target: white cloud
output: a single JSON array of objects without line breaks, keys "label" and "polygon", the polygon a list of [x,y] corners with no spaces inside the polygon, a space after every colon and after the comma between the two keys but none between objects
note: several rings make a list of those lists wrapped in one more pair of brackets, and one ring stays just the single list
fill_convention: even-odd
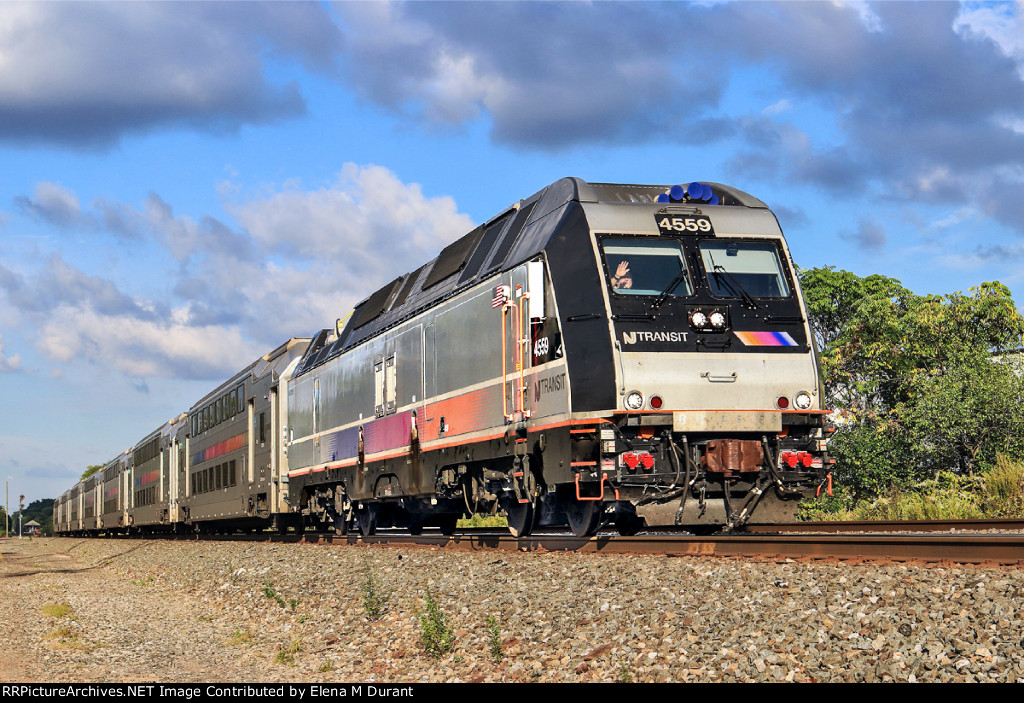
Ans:
[{"label": "white cloud", "polygon": [[790,100],[786,99],[782,99],[763,109],[762,114],[769,116],[774,116],[792,110],[792,104]]},{"label": "white cloud", "polygon": [[853,8],[856,12],[861,25],[869,32],[876,33],[884,31],[884,22],[877,14],[866,0],[846,0],[833,3],[840,7],[847,6]]},{"label": "white cloud", "polygon": [[16,197],[15,202],[21,210],[42,220],[61,226],[78,225],[82,219],[82,210],[77,195],[72,191],[56,183],[40,182],[35,186],[34,197]]},{"label": "white cloud", "polygon": [[21,367],[21,358],[19,354],[14,354],[9,356],[5,355],[4,350],[3,336],[0,334],[0,373],[18,371]]},{"label": "white cloud", "polygon": [[418,184],[405,184],[392,172],[381,166],[363,166],[347,163],[333,185],[313,191],[304,191],[292,186],[261,200],[253,200],[229,206],[231,212],[256,242],[269,249],[285,251],[304,259],[331,261],[331,267],[338,273],[351,275],[354,280],[379,280],[381,276],[401,274],[435,257],[442,247],[473,228],[474,223],[468,216],[459,213],[453,198],[445,196],[426,197]]},{"label": "white cloud", "polygon": [[[348,163],[330,186],[304,192],[294,181],[258,198],[224,205],[242,226],[229,226],[211,217],[178,213],[158,194],[150,194],[140,206],[99,200],[83,211],[74,191],[42,183],[28,203],[49,213],[74,212],[75,218],[49,217],[50,224],[74,226],[86,221],[92,229],[121,240],[132,254],[131,260],[151,272],[155,285],[148,298],[132,293],[115,271],[92,276],[54,253],[36,273],[25,275],[0,267],[0,294],[6,294],[8,306],[34,327],[37,350],[62,365],[80,360],[107,365],[130,377],[218,378],[233,371],[291,336],[309,336],[326,327],[379,286],[430,261],[448,243],[471,230],[475,223],[448,196],[427,197],[418,184],[406,184],[387,168]],[[156,257],[144,236],[160,245]],[[238,196],[232,188],[222,188],[221,194]]]},{"label": "white cloud", "polygon": [[245,339],[239,329],[210,325],[191,325],[187,315],[177,311],[167,320],[145,320],[121,314],[103,314],[93,309],[87,302],[77,305],[63,304],[56,309],[40,330],[36,348],[52,360],[64,363],[83,361],[108,365],[129,376],[138,377],[152,376],[220,379],[240,369],[266,351]]}]

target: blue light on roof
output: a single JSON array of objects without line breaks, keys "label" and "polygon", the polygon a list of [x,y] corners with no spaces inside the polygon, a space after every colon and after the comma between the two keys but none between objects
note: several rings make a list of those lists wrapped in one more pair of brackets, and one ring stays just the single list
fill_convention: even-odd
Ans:
[{"label": "blue light on roof", "polygon": [[667,193],[660,194],[656,200],[660,203],[676,203],[702,201],[712,205],[718,205],[720,201],[719,197],[713,193],[712,189],[709,185],[698,182],[693,182],[685,186],[683,185],[676,185],[671,187]]}]

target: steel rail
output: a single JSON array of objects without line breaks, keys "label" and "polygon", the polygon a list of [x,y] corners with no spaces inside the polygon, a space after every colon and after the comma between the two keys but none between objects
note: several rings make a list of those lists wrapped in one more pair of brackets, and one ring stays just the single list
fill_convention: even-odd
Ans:
[{"label": "steel rail", "polygon": [[981,521],[925,521],[903,522],[796,523],[781,525],[753,525],[750,530],[726,535],[699,536],[674,530],[658,530],[659,534],[650,534],[627,537],[602,531],[589,539],[553,531],[516,539],[504,531],[489,529],[463,529],[448,537],[432,530],[416,536],[396,530],[385,529],[366,539],[356,533],[345,535],[311,532],[280,534],[269,532],[249,534],[154,534],[137,536],[149,539],[276,542],[285,543],[413,546],[460,549],[475,551],[500,550],[532,552],[574,551],[582,553],[621,554],[657,554],[673,556],[817,560],[913,561],[931,563],[1024,565],[1024,533],[1000,532],[977,533],[970,530],[1020,529],[1021,520],[985,520]]},{"label": "steel rail", "polygon": [[825,560],[914,561],[932,563],[1024,565],[1024,535],[962,534],[925,535],[915,534],[861,535],[809,534],[789,535],[739,534],[710,536],[664,535],[627,537],[600,534],[587,539],[562,534],[538,535],[522,538],[496,533],[458,533],[454,535],[426,534],[415,536],[381,533],[368,538],[320,534],[292,535],[274,538],[281,541],[336,542],[402,546],[428,546],[476,551],[497,550],[536,552],[568,551],[609,554],[658,554],[673,556]]},{"label": "steel rail", "polygon": [[743,530],[748,533],[801,533],[814,532],[833,533],[856,532],[943,532],[952,531],[975,532],[989,530],[1024,531],[1024,519],[974,519],[968,520],[840,521],[803,522],[778,524],[747,524]]}]

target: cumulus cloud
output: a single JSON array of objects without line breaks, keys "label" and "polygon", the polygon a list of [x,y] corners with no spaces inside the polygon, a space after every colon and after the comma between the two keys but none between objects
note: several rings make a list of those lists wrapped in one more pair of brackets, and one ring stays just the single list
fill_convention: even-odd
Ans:
[{"label": "cumulus cloud", "polygon": [[58,305],[65,303],[73,304],[79,301],[87,301],[102,314],[125,314],[141,317],[151,317],[159,313],[148,304],[143,303],[121,292],[113,282],[98,276],[89,275],[64,261],[59,254],[51,254],[39,271],[29,277],[0,265],[0,291],[4,291],[11,306],[25,313],[49,315]]},{"label": "cumulus cloud", "polygon": [[[51,360],[61,363],[85,362],[108,365],[130,377],[154,376],[192,378],[220,378],[240,368],[266,350],[244,337],[239,327],[195,323],[186,304],[175,307],[164,301],[152,301],[122,292],[114,282],[82,271],[55,254],[48,259],[40,270],[28,276],[3,268],[0,272],[0,290],[8,305],[18,310],[32,325],[36,339],[35,348]],[[22,362],[19,355],[5,357],[0,339],[0,371],[17,370]]]},{"label": "cumulus cloud", "polygon": [[18,143],[56,143],[89,147],[106,146],[117,142],[123,134],[164,126],[183,126],[221,130],[294,116],[303,112],[306,105],[294,84],[272,85],[264,75],[267,56],[296,60],[312,70],[333,71],[340,35],[322,5],[309,3],[1,3],[0,8],[0,140]]},{"label": "cumulus cloud", "polygon": [[112,367],[130,377],[178,377],[198,379],[220,379],[246,365],[266,351],[243,337],[241,329],[210,325],[192,325],[186,308],[175,308],[167,319],[144,319],[123,314],[105,314],[95,310],[86,300],[76,305],[66,304],[59,305],[40,330],[36,348],[54,361],[66,363],[78,360],[99,362]]},{"label": "cumulus cloud", "polygon": [[346,164],[330,186],[310,191],[291,184],[257,198],[225,204],[241,226],[230,226],[212,217],[181,214],[157,194],[151,194],[139,205],[98,200],[89,208],[80,208],[75,192],[41,183],[33,197],[22,197],[24,214],[43,218],[55,227],[77,227],[86,221],[120,239],[125,231],[159,245],[167,255],[149,261],[154,276],[165,280],[165,295],[146,298],[127,293],[111,279],[86,273],[54,253],[34,273],[26,274],[0,266],[0,292],[10,307],[34,322],[37,350],[60,364],[85,361],[112,365],[141,389],[149,376],[220,379],[291,336],[310,336],[351,310],[356,303],[384,283],[429,261],[446,245],[475,226],[450,197],[427,197],[418,184],[406,184],[385,167]]},{"label": "cumulus cloud", "polygon": [[[547,150],[580,144],[672,141],[695,145],[716,142],[734,149],[729,166],[737,174],[810,184],[851,196],[875,192],[933,204],[949,197],[933,176],[942,169],[999,191],[1008,181],[998,175],[999,169],[1024,161],[1024,44],[1022,4],[858,3],[714,3],[710,4],[598,3],[342,3],[337,10],[345,34],[345,76],[357,92],[402,116],[428,124],[461,124],[483,117],[490,121],[493,140],[522,148]],[[731,114],[721,98],[743,69],[759,70],[778,84],[764,86],[767,108],[755,115]],[[823,114],[835,123],[823,138],[814,116]],[[1023,222],[1002,220],[1024,232]]]},{"label": "cumulus cloud", "polygon": [[[388,4],[376,3],[342,3],[337,8],[346,32],[346,74],[351,85],[368,98],[403,115],[445,124],[459,124],[486,111],[493,124],[493,136],[498,142],[548,148],[588,142],[647,141],[673,134],[663,129],[697,117],[719,100],[725,84],[711,57],[681,48],[688,43],[674,41],[682,29],[689,40],[700,33],[700,19],[708,9],[678,4],[673,10],[641,4],[515,3]],[[695,18],[696,30],[684,29],[684,19]],[[675,62],[685,54],[685,68]]]},{"label": "cumulus cloud", "polygon": [[33,197],[25,196],[19,196],[15,198],[15,204],[22,212],[40,220],[60,226],[79,225],[82,219],[82,211],[77,195],[59,184],[45,182],[37,183]]},{"label": "cumulus cloud", "polygon": [[360,166],[350,163],[344,165],[335,182],[328,187],[308,192],[290,186],[268,197],[230,206],[230,211],[257,242],[272,250],[284,250],[305,258],[337,257],[339,265],[358,275],[377,274],[376,267],[385,262],[391,272],[396,266],[415,267],[432,258],[446,244],[473,228],[474,223],[468,216],[458,213],[454,199],[446,196],[427,198],[419,184],[403,184],[392,171],[380,166]]}]

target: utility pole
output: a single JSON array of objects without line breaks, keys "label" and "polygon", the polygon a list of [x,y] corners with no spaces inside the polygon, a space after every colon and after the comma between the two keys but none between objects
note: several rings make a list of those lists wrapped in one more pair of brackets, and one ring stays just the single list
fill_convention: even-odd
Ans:
[{"label": "utility pole", "polygon": [[18,523],[19,531],[19,539],[23,538],[22,537],[22,528],[24,505],[25,495],[19,495],[19,519]]}]

